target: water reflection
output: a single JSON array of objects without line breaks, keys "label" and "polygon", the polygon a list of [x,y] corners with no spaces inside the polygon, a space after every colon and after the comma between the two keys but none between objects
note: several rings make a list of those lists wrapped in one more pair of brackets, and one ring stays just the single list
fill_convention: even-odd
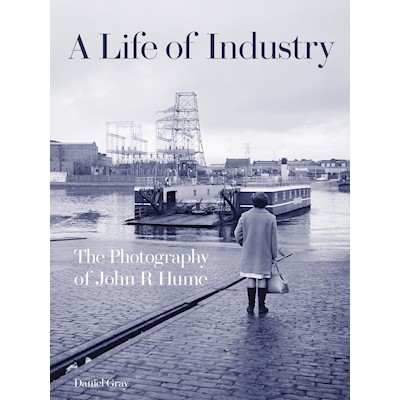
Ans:
[{"label": "water reflection", "polygon": [[197,228],[171,227],[140,225],[132,225],[134,228],[135,237],[139,239],[156,240],[178,241],[197,242],[221,241],[222,242],[235,242],[234,233],[235,225],[231,224],[224,224],[215,228],[205,228],[201,229]]},{"label": "water reflection", "polygon": [[76,216],[76,218],[82,220],[94,223],[98,223],[97,222],[101,215],[99,212],[94,212],[90,210],[87,212],[81,213]]},{"label": "water reflection", "polygon": [[[57,189],[51,190],[51,214],[50,221],[52,234],[95,233],[102,239],[112,238],[116,240],[120,239],[145,240],[158,240],[180,242],[234,242],[233,233],[235,226],[231,224],[226,224],[216,228],[209,229],[124,225],[124,221],[134,215],[133,188],[104,188],[76,187],[65,189]],[[349,250],[350,230],[349,195],[338,191],[312,190],[312,205],[310,211],[290,218],[283,218],[278,221],[278,239],[281,247],[289,246],[290,251],[334,249]]]}]

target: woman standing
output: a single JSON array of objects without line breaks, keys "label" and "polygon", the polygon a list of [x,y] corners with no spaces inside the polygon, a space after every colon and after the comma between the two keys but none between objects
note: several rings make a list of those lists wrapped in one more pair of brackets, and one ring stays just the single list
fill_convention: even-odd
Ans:
[{"label": "woman standing", "polygon": [[275,216],[265,209],[268,204],[268,198],[265,193],[257,192],[252,195],[252,202],[254,207],[241,215],[234,233],[236,240],[243,248],[242,250],[240,275],[247,278],[247,287],[249,303],[247,310],[249,313],[253,313],[255,305],[256,291],[258,287],[258,299],[259,313],[264,314],[268,312],[268,308],[265,305],[265,299],[267,291],[267,278],[271,277],[272,264],[276,261],[278,248],[277,247],[277,225]]}]

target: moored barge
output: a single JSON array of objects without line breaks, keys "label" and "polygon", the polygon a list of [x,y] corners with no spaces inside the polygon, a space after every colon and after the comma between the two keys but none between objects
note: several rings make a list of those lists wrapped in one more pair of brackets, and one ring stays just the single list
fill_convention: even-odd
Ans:
[{"label": "moored barge", "polygon": [[300,209],[310,208],[311,204],[311,186],[302,184],[304,185],[294,185],[270,187],[244,187],[240,188],[239,201],[240,214],[245,211],[249,210],[252,206],[251,196],[256,192],[264,192],[268,198],[267,210],[276,216],[291,213]]}]

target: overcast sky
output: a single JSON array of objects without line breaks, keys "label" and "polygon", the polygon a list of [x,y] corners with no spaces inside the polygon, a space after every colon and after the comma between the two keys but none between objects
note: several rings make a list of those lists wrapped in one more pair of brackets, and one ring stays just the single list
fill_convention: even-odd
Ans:
[{"label": "overcast sky", "polygon": [[[155,112],[173,105],[176,92],[193,91],[197,94],[202,138],[207,163],[222,163],[227,158],[245,157],[245,145],[249,142],[251,160],[310,158],[317,160],[327,158],[349,158],[349,1],[252,0],[247,2],[232,0],[164,0],[150,1],[58,0],[51,3],[51,140],[96,142],[100,152],[106,152],[106,121],[132,120],[143,125],[144,138],[149,140],[148,151],[155,151],[155,120],[161,116]],[[257,31],[257,41],[291,42],[297,37],[302,41],[335,42],[325,66],[321,70],[317,65],[326,59],[321,48],[313,48],[313,58],[309,60],[238,60],[209,60],[209,33],[218,33],[218,40],[240,43],[251,40],[251,31]],[[117,54],[126,33],[130,42],[137,31],[146,31],[146,39],[158,45],[157,57],[151,60],[101,60],[101,33],[109,33],[109,55]],[[165,46],[172,41],[182,42],[190,31],[198,31],[200,36],[192,38],[191,59],[170,60],[165,54]],[[69,59],[79,33],[83,40],[90,60],[83,60],[79,52],[74,53],[75,59]]]}]

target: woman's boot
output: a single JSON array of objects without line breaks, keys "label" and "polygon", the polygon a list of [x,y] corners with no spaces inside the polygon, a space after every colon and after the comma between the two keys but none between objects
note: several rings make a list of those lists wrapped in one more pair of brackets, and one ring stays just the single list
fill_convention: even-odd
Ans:
[{"label": "woman's boot", "polygon": [[252,313],[254,312],[255,302],[256,292],[256,288],[247,288],[248,296],[248,301],[249,303],[247,308],[247,312]]},{"label": "woman's boot", "polygon": [[265,288],[258,288],[258,297],[259,313],[261,314],[265,314],[269,311],[267,307],[265,307],[265,298],[267,293],[267,289]]}]

